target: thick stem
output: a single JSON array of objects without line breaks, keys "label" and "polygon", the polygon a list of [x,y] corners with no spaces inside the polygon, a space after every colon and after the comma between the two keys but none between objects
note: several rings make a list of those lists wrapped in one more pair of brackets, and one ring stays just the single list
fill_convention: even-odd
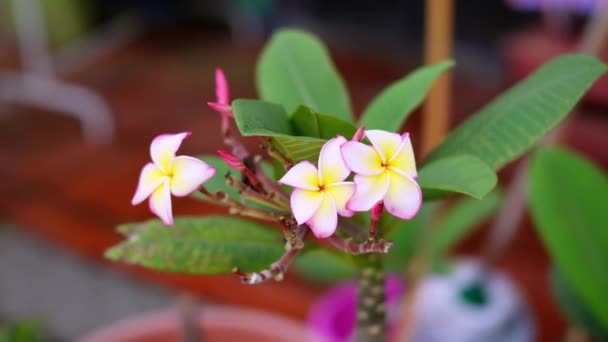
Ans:
[{"label": "thick stem", "polygon": [[335,235],[330,236],[332,237],[327,238],[327,241],[331,243],[334,247],[342,251],[352,254],[358,254],[379,253],[383,254],[388,253],[394,242],[380,239],[372,240],[368,240],[362,243],[353,242],[353,240],[349,238],[348,239],[344,239]]},{"label": "thick stem", "polygon": [[356,328],[356,341],[361,342],[379,342],[386,341],[386,325],[385,318],[386,314],[385,293],[385,273],[382,264],[382,255],[376,254],[370,254],[365,256],[365,265],[360,269],[357,279],[358,288],[357,297]]}]

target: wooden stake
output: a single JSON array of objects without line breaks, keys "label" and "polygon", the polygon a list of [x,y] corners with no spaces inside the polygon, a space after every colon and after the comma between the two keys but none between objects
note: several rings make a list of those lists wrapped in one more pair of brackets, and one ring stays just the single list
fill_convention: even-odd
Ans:
[{"label": "wooden stake", "polygon": [[[451,101],[451,76],[449,71],[443,74],[434,84],[429,93],[423,109],[422,128],[422,156],[427,155],[434,147],[440,143],[445,136],[448,130]],[[425,39],[425,64],[428,65],[442,61],[451,58],[453,34],[453,0],[426,0]]]}]

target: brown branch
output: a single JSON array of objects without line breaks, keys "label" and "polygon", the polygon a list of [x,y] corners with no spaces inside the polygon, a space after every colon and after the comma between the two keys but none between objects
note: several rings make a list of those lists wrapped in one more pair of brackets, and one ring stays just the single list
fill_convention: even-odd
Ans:
[{"label": "brown branch", "polygon": [[270,279],[274,279],[276,281],[280,281],[283,279],[284,275],[294,258],[304,246],[304,240],[308,232],[308,228],[303,225],[297,227],[295,230],[294,239],[291,241],[288,240],[286,246],[286,252],[275,262],[267,269],[261,271],[248,273],[241,270],[237,267],[233,269],[234,273],[241,277],[241,283],[251,285],[258,284]]}]

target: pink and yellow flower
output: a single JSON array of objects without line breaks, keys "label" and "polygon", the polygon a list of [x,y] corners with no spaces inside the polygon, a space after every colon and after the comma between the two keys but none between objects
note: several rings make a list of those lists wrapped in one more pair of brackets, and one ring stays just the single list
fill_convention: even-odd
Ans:
[{"label": "pink and yellow flower", "polygon": [[325,143],[320,152],[318,164],[318,168],[308,161],[303,161],[293,166],[278,182],[294,187],[290,200],[292,211],[298,224],[307,224],[317,238],[325,238],[334,234],[337,226],[337,215],[349,217],[355,213],[346,208],[346,204],[355,191],[354,183],[345,181],[351,171],[345,166],[339,147],[347,141],[344,137],[338,136]]},{"label": "pink and yellow flower", "polygon": [[346,166],[356,174],[354,180],[356,191],[346,206],[351,211],[369,211],[382,200],[388,212],[397,217],[404,219],[411,219],[417,214],[422,202],[422,193],[416,181],[417,175],[415,159],[411,142],[407,133],[401,135],[380,130],[368,130],[364,133],[373,146],[366,145],[360,142],[350,141],[342,145],[341,150]]},{"label": "pink and yellow flower", "polygon": [[176,153],[184,139],[189,136],[189,132],[175,134],[165,134],[157,136],[151,143],[150,154],[153,162],[145,165],[141,172],[138,185],[132,201],[132,205],[136,205],[148,198],[151,211],[155,214],[167,225],[173,225],[173,220],[171,200],[171,195],[178,197],[186,196],[192,193],[203,183],[213,176],[216,170],[205,162],[189,156],[176,156]]}]

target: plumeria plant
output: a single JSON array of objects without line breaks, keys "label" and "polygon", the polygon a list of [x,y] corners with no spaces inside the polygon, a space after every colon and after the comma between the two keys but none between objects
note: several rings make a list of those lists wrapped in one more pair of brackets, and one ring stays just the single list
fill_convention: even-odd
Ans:
[{"label": "plumeria plant", "polygon": [[[585,91],[605,70],[604,64],[587,55],[567,55],[553,60],[467,120],[453,132],[424,160],[415,154],[416,143],[407,132],[400,132],[403,123],[423,99],[434,80],[454,65],[451,61],[425,66],[390,85],[373,100],[355,121],[347,90],[321,42],[309,33],[287,29],[275,33],[258,60],[256,78],[260,99],[230,99],[228,83],[221,69],[216,70],[216,100],[208,105],[221,116],[221,133],[226,147],[215,156],[176,156],[179,146],[189,133],[165,134],[153,139],[150,149],[152,162],[144,166],[132,203],[137,204],[149,199],[150,210],[161,219],[121,225],[118,230],[128,238],[107,251],[107,257],[164,271],[198,274],[235,273],[246,284],[256,284],[269,280],[281,280],[297,254],[323,251],[323,260],[338,259],[349,264],[355,271],[358,285],[357,338],[361,341],[380,341],[385,339],[385,260],[406,269],[403,248],[411,248],[413,235],[408,233],[413,222],[420,222],[418,214],[431,215],[431,204],[453,193],[468,196],[473,202],[486,197],[497,184],[496,170],[525,153],[547,132],[565,117]],[[173,219],[171,197],[192,194],[197,198],[226,206],[232,216],[180,217]],[[435,252],[439,254],[463,233],[462,229],[433,235]],[[262,154],[252,153],[241,141],[242,136],[261,137]]]}]

